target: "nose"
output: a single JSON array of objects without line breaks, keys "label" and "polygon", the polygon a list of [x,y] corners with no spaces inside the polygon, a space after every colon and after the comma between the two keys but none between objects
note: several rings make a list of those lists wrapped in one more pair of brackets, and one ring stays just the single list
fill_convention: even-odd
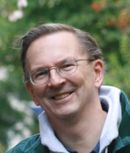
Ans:
[{"label": "nose", "polygon": [[50,72],[50,76],[48,84],[49,87],[54,87],[64,84],[64,83],[66,79],[61,76],[57,73],[56,69],[51,69]]}]

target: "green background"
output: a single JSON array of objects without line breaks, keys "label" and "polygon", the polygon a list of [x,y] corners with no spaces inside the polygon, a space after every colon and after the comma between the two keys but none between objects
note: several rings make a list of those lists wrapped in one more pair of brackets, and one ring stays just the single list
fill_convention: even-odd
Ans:
[{"label": "green background", "polygon": [[[26,91],[23,81],[23,76],[19,57],[20,53],[19,49],[16,43],[17,38],[21,36],[29,29],[40,24],[48,22],[58,22],[72,25],[78,28],[80,28],[91,33],[97,40],[104,54],[105,59],[106,63],[106,73],[105,77],[104,84],[107,84],[119,87],[127,93],[128,97],[130,97],[130,39],[130,0],[62,0],[28,0],[28,5],[25,7],[18,8],[17,4],[17,0],[0,0],[0,71],[2,70],[6,71],[4,78],[0,79],[0,153],[4,152],[4,150],[11,146],[12,140],[16,137],[24,138],[29,135],[38,131],[38,125],[36,117],[32,112],[30,107],[31,99]],[[23,12],[23,17],[15,21],[10,21],[9,17],[15,10],[19,10]]]}]

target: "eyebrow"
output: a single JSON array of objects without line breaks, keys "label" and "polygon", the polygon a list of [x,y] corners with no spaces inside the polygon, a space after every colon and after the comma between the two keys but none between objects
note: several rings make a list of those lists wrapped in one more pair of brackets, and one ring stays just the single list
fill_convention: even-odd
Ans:
[{"label": "eyebrow", "polygon": [[72,58],[69,57],[69,58],[64,59],[56,63],[55,65],[58,65],[63,64],[74,59],[75,58],[70,57]]}]

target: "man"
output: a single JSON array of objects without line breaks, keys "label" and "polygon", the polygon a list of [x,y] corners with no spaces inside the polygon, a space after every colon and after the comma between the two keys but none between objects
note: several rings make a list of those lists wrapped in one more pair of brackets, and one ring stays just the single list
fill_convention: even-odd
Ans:
[{"label": "man", "polygon": [[31,95],[33,100],[36,105],[41,107],[43,110],[39,115],[40,133],[24,140],[7,153],[66,153],[73,152],[84,153],[130,153],[130,131],[127,123],[130,121],[130,108],[127,97],[117,88],[109,86],[102,86],[104,74],[104,64],[101,50],[94,39],[87,33],[70,26],[61,24],[45,24],[30,30],[22,39],[22,52],[21,57],[25,78],[25,82],[27,89]]}]

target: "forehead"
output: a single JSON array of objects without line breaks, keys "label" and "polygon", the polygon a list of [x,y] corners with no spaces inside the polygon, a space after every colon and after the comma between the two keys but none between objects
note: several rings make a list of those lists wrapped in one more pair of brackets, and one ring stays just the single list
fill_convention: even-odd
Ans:
[{"label": "forehead", "polygon": [[34,67],[43,64],[47,65],[52,64],[52,65],[59,61],[64,60],[64,59],[72,57],[77,58],[83,54],[83,53],[81,50],[80,44],[78,38],[73,33],[69,32],[55,32],[57,33],[50,34],[39,38],[32,42],[28,49],[26,57],[27,63],[31,66],[29,67]]}]

